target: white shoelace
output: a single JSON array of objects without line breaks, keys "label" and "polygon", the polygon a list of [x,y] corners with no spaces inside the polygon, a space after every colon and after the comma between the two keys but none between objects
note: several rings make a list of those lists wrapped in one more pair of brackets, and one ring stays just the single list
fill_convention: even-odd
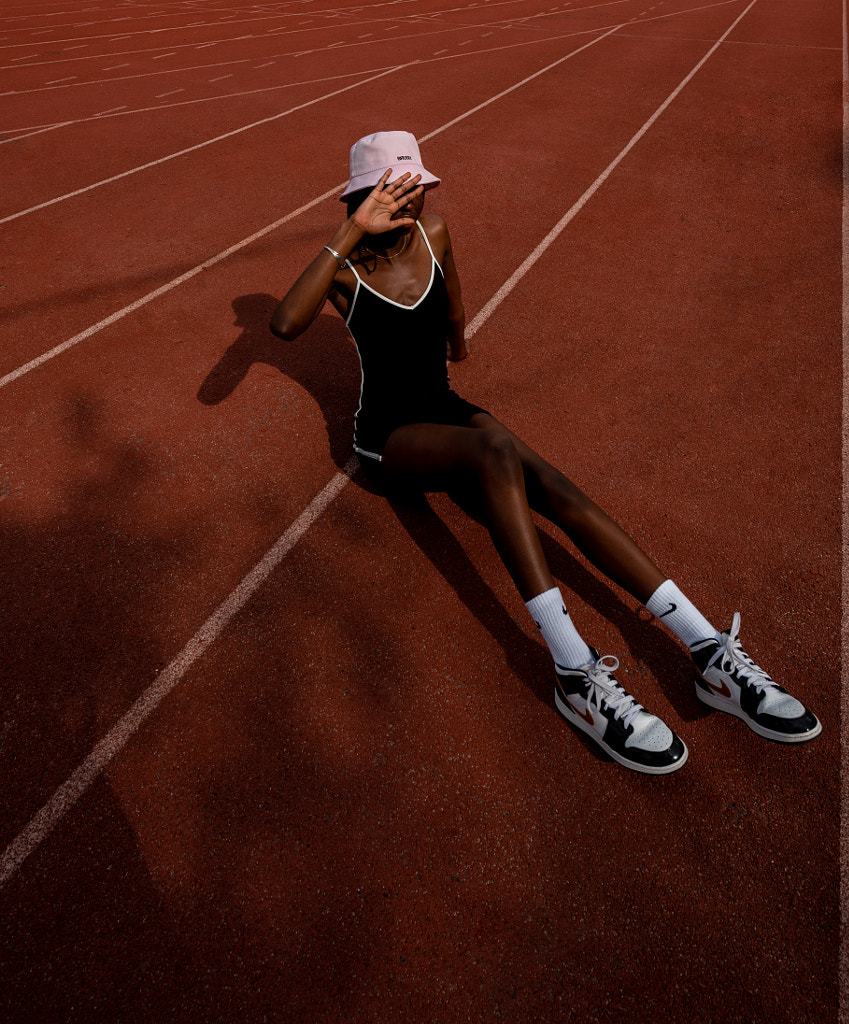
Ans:
[{"label": "white shoelace", "polygon": [[740,624],[740,613],[735,611],[731,628],[719,650],[712,660],[715,664],[718,660],[721,669],[730,674],[736,671],[738,675],[742,676],[752,684],[757,692],[761,692],[779,685],[743,651],[738,637]]},{"label": "white shoelace", "polygon": [[625,726],[629,726],[644,708],[613,679],[612,675],[619,667],[619,660],[615,656],[606,655],[599,658],[587,671],[589,683],[587,698],[588,707],[594,698],[597,708],[602,711],[602,702],[615,711],[614,720],[622,718]]}]

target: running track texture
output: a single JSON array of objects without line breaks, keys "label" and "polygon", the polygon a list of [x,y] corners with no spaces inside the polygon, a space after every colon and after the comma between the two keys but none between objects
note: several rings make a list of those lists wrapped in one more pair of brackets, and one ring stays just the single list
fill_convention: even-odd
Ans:
[{"label": "running track texture", "polygon": [[[119,0],[9,1],[0,13],[3,345],[0,354],[1,725],[0,1018],[11,1021],[551,1021],[826,1022],[840,1020],[839,889],[842,102],[844,11],[838,0],[571,0],[426,0],[136,3]],[[794,750],[763,742],[737,721],[699,708],[684,650],[628,597],[603,581],[544,523],[543,543],[581,633],[622,662],[621,681],[686,739],[692,756],[682,772],[661,780],[624,771],[573,732],[553,710],[550,662],[480,523],[445,496],[386,501],[353,472],[349,444],[360,379],[356,356],[339,318],[327,310],[299,342],[283,345],[266,331],[273,305],[337,225],[349,144],[363,133],[409,128],[444,184],[427,201],[450,222],[469,316],[474,357],[451,371],[456,388],[500,417],[606,506],[721,628],[741,609],[746,649],[817,711],[825,728],[817,742]]]}]

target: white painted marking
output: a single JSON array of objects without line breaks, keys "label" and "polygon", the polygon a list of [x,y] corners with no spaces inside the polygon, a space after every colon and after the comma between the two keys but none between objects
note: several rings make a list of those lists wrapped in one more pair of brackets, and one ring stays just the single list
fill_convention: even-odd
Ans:
[{"label": "white painted marking", "polygon": [[171,51],[173,52],[157,55],[151,58],[153,60],[157,60],[167,58],[175,55],[175,52]]},{"label": "white painted marking", "polygon": [[233,74],[226,74],[228,75],[221,76],[208,80],[210,84],[216,82],[229,78],[234,77]]},{"label": "white painted marking", "polygon": [[[602,41],[623,27],[624,23],[610,28],[587,43],[555,61],[460,115],[428,134],[419,138],[419,143],[426,141],[469,117],[507,95],[508,95]],[[512,49],[512,47],[505,47],[505,49]]]},{"label": "white painted marking", "polygon": [[0,389],[10,384],[95,334],[117,322],[161,296],[167,293],[290,221],[332,196],[337,196],[346,183],[339,184],[332,189],[278,220],[170,281],[76,335],[16,369],[0,379]]},{"label": "white painted marking", "polygon": [[275,61],[270,61],[270,62],[256,66],[255,65],[254,69],[260,69],[265,68],[273,65],[277,62]]},{"label": "white painted marking", "polygon": [[21,57],[11,59],[10,63],[12,62],[16,62],[31,59],[35,57],[39,56],[39,54],[32,54]]},{"label": "white painted marking", "polygon": [[[420,142],[426,141],[438,135],[500,99],[509,94],[515,91],[549,71],[575,56],[595,45],[622,28],[625,23],[611,27],[607,31],[581,46],[536,72],[478,105],[452,119],[430,133],[420,138]],[[137,304],[127,307],[115,314],[113,314],[113,318],[107,318],[85,332],[63,343],[46,353],[12,372],[4,378],[0,378],[0,388],[18,378],[31,370],[36,368],[49,360],[65,351],[73,345],[81,341],[107,326],[118,319],[154,298],[170,290],[170,285],[166,285],[145,297]],[[41,209],[54,203],[92,189],[108,182],[135,172],[145,168],[138,168],[115,177],[85,188],[75,193],[71,193],[67,196],[52,200],[42,205],[20,213],[12,215],[0,221],[0,225],[7,220],[11,220],[37,209]],[[268,231],[273,230],[282,223],[291,218],[288,216],[266,229],[262,229],[258,235],[254,236],[242,243],[238,243],[229,250],[226,250],[224,255],[220,254],[218,255],[223,258],[233,252],[238,251],[244,244],[248,244],[256,238],[260,237]],[[206,263],[199,268],[196,268],[181,278],[177,279],[177,283],[181,283],[191,277],[201,269],[205,269]],[[300,213],[309,209],[318,202],[323,200],[326,196],[313,201],[294,213],[292,216],[296,216]],[[382,77],[382,75],[412,65],[402,65],[397,68],[393,68],[374,76],[375,78]],[[55,127],[61,127],[61,125],[49,125],[38,130],[43,131],[48,131]],[[344,186],[344,183],[326,195],[328,196],[333,194]],[[238,129],[234,132],[228,134],[236,134],[246,128],[251,126],[245,126],[245,128]],[[213,257],[210,265],[218,261],[218,257]],[[178,153],[164,159],[171,159],[172,157],[182,155]],[[202,143],[198,148],[209,143]],[[374,79],[365,79],[366,82]],[[503,49],[509,49],[513,47],[506,47]],[[209,140],[209,142],[213,142],[217,140]],[[329,95],[336,95],[336,92]],[[352,86],[348,88],[353,88],[356,86]],[[147,166],[153,166],[155,163]]]},{"label": "white painted marking", "polygon": [[[236,21],[229,20],[216,22],[212,21],[204,22],[202,27],[218,28],[222,24],[228,25],[253,23],[261,21],[280,20],[281,15],[274,14],[262,17],[243,18]],[[145,28],[129,33],[122,34],[119,38],[129,38],[137,36],[160,34],[170,32],[185,32],[185,26],[177,26],[150,28]],[[56,40],[57,43],[74,42],[82,40],[102,39],[102,36],[93,35],[86,37],[74,37]],[[80,25],[57,25],[50,29],[41,30],[47,32],[55,31],[60,28],[72,28],[83,27]],[[102,23],[90,22],[85,24],[104,24]],[[16,31],[27,31],[25,30],[12,30]]]},{"label": "white painted marking", "polygon": [[[549,43],[582,35],[588,35],[603,31],[611,26],[596,26],[590,29],[548,36],[544,38],[527,40],[513,45],[522,46]],[[77,61],[85,59],[110,59],[116,56],[147,54],[159,49],[158,47],[128,50],[117,54],[94,54],[41,62],[52,65],[66,61]],[[647,19],[652,22],[662,17],[667,18],[739,3],[741,0],[719,0],[717,2],[670,12]],[[465,26],[454,26],[447,28],[441,28],[430,33],[420,34],[415,33],[397,38],[397,42],[406,39],[419,40],[428,36],[463,31]],[[247,36],[226,38],[203,44],[174,44],[176,49],[197,49],[253,37]],[[320,52],[320,48],[315,50],[300,51],[296,54],[285,53],[270,55],[276,57],[287,57],[298,56],[308,52]],[[500,29],[510,29],[512,24],[493,25]],[[351,47],[367,45],[359,42],[350,42]],[[280,29],[285,34],[292,34],[292,30]],[[266,36],[278,34],[278,32],[268,32]],[[473,51],[482,54],[491,50]],[[519,0],[505,0],[505,2],[519,2]]]},{"label": "white painted marking", "polygon": [[849,1021],[849,567],[846,556],[845,538],[849,537],[849,14],[846,0],[842,2],[842,291],[842,351],[843,355],[842,396],[842,518],[844,544],[842,548],[841,571],[842,606],[841,637],[840,730],[841,748],[839,895],[841,923],[838,956],[839,1018],[841,1022]]},{"label": "white painted marking", "polygon": [[17,141],[64,127],[76,123],[72,121],[66,121],[44,126],[21,135],[18,135],[12,138],[1,140],[4,143]]},{"label": "white painted marking", "polygon": [[71,76],[66,78],[51,81],[45,84],[51,85],[74,80],[79,76]]},{"label": "white painted marking", "polygon": [[114,113],[118,111],[127,109],[127,105],[123,105],[105,110],[93,115],[93,117],[102,117],[106,115]]},{"label": "white painted marking", "polygon": [[[329,483],[195,635],[178,655],[98,744],[85,760],[59,788],[7,848],[0,859],[0,888],[14,876],[23,862],[52,832],[109,763],[122,749],[193,664],[197,661],[285,556],[341,492],[355,470],[353,458]],[[746,8],[631,139],[623,149],[471,322],[466,331],[471,338],[558,236],[709,59],[758,1],[752,0]],[[137,308],[157,295],[177,286],[171,282],[127,309]],[[177,280],[184,280],[217,261],[217,257]],[[272,230],[271,226],[252,236],[250,242]],[[335,189],[308,205],[313,205],[336,193]],[[101,322],[103,326],[120,318],[118,314]],[[274,227],[297,215],[297,211],[277,223]],[[10,379],[2,378],[0,388]],[[101,327],[97,325],[84,336]]]},{"label": "white painted marking", "polygon": [[160,94],[159,94],[154,98],[162,98],[184,92],[185,90],[181,88]]},{"label": "white painted marking", "polygon": [[261,125],[271,123],[293,113],[367,84],[410,65],[406,64],[394,67],[293,107],[287,110],[236,129],[166,156],[112,176],[64,195],[36,205],[0,219],[0,224],[8,222],[111,183],[203,148]]},{"label": "white painted marking", "polygon": [[341,472],[337,472],[334,476],[227,598],[205,622],[180,652],[100,741],[86,758],[6,849],[0,859],[0,888],[13,876],[25,859],[50,835],[57,825],[74,806],[108,765],[202,656],[259,588],[341,492],[357,468],[357,458],[352,458]]},{"label": "white painted marking", "polygon": [[676,98],[758,1],[752,0],[746,8],[651,116],[570,209],[474,318],[470,327],[476,330],[482,325],[550,246],[598,190]]},{"label": "white painted marking", "polygon": [[[13,371],[0,379],[0,388],[18,379],[144,305],[237,251],[340,191],[346,183],[341,183],[332,190],[228,249],[126,307]],[[420,138],[420,142],[428,141],[467,118],[520,88],[608,37],[622,26],[615,26],[606,32],[568,54],[447,122],[428,134]],[[5,219],[13,219],[24,214],[17,214]],[[410,65],[403,65],[394,71]],[[51,205],[55,200],[43,205]]]},{"label": "white painted marking", "polygon": [[117,69],[130,66],[130,62],[117,65],[111,66],[101,69],[104,73],[105,71]]}]

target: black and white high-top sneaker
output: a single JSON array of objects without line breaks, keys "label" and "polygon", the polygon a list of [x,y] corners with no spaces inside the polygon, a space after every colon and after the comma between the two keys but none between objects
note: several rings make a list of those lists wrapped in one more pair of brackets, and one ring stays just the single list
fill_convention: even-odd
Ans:
[{"label": "black and white high-top sneaker", "polygon": [[783,743],[797,743],[809,740],[820,734],[822,727],[817,718],[759,667],[742,649],[738,637],[741,616],[735,612],[731,629],[722,633],[722,641],[711,638],[697,643],[689,649],[695,668],[696,694],[703,703],[738,717],[760,736]]},{"label": "black and white high-top sneaker", "polygon": [[610,656],[599,657],[598,652],[590,647],[594,660],[578,669],[565,669],[556,664],[555,705],[560,713],[570,722],[593,738],[614,760],[631,769],[648,774],[666,774],[678,770],[687,760],[688,751],[684,743],[658,718],[648,713],[616,680],[613,674],[620,665],[617,658]]}]

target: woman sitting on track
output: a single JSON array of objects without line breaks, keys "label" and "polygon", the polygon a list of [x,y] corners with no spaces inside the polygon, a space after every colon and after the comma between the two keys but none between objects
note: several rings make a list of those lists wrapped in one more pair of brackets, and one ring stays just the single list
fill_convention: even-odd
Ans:
[{"label": "woman sitting on track", "polygon": [[360,407],[356,416],[354,446],[366,475],[386,489],[397,485],[442,491],[461,481],[476,480],[491,537],[555,659],[555,705],[564,717],[590,736],[619,763],[643,773],[662,774],[678,770],[688,758],[687,746],[658,718],[649,713],[615,681],[618,659],[599,655],[578,634],[551,576],[531,514],[531,508],[559,527],[594,566],[640,601],[688,646],[695,667],[696,693],[703,702],[741,718],[759,735],[782,742],[801,742],[817,736],[822,728],[815,716],[777,684],[740,649],[738,613],[730,630],[720,634],[621,528],[572,483],[487,412],[461,398],[449,388],[444,356],[455,362],[469,356],[460,286],[446,225],[438,215],[423,216],[424,192],[440,182],[422,166],[416,139],[406,132],[383,132],[360,139],[351,149],[349,185],[341,198],[348,201],[348,217],[280,303],[270,327],[282,339],[295,339],[309,326],[329,299],[345,320],[358,348],[363,373]]}]

